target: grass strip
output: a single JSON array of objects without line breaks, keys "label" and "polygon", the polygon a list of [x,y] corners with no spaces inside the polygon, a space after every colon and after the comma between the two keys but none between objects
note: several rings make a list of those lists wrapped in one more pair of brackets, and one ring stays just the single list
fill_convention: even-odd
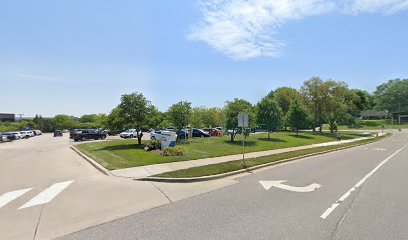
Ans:
[{"label": "grass strip", "polygon": [[310,154],[317,153],[340,148],[347,147],[364,144],[380,140],[387,137],[391,135],[390,133],[385,134],[385,135],[371,139],[368,139],[355,142],[336,145],[330,146],[319,147],[289,152],[277,154],[272,155],[263,157],[247,159],[245,160],[246,166],[244,166],[242,160],[237,160],[221,163],[213,164],[185,169],[178,170],[155,175],[152,177],[173,178],[189,178],[207,176],[215,175],[240,170],[259,165],[278,161]]}]

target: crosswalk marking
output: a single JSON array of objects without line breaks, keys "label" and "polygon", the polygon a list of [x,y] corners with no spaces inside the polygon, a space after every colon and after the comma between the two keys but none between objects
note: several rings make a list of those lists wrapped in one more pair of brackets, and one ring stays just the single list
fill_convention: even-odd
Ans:
[{"label": "crosswalk marking", "polygon": [[16,199],[32,189],[33,188],[26,188],[28,189],[24,189],[8,192],[0,196],[0,208],[1,208],[6,205],[10,202]]},{"label": "crosswalk marking", "polygon": [[62,182],[54,184],[45,190],[40,193],[22,206],[17,209],[22,209],[34,206],[45,204],[49,202],[67,187],[74,181],[65,181],[67,182]]}]

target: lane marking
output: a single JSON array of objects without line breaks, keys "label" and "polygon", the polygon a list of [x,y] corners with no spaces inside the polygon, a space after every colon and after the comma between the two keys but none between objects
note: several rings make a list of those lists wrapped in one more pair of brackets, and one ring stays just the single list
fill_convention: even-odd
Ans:
[{"label": "lane marking", "polygon": [[275,187],[286,190],[296,192],[302,192],[302,193],[315,191],[317,189],[321,187],[321,185],[314,183],[304,187],[301,187],[291,186],[283,184],[283,182],[285,182],[288,180],[281,180],[277,181],[259,181],[259,183],[266,189],[264,190],[269,190],[272,186]]},{"label": "lane marking", "polygon": [[73,182],[74,181],[65,181],[67,182],[62,182],[54,184],[48,188],[37,195],[28,202],[26,203],[22,206],[17,209],[22,209],[34,206],[45,204],[49,202]]},{"label": "lane marking", "polygon": [[370,177],[380,168],[397,154],[408,145],[408,143],[407,143],[399,149],[384,160],[358,182],[349,190],[344,194],[329,208],[320,216],[320,218],[325,219],[340,205],[340,203],[344,201],[358,188]]},{"label": "lane marking", "polygon": [[6,205],[10,202],[16,199],[32,189],[33,188],[26,188],[28,189],[24,189],[13,191],[8,192],[0,196],[0,208],[4,207]]}]

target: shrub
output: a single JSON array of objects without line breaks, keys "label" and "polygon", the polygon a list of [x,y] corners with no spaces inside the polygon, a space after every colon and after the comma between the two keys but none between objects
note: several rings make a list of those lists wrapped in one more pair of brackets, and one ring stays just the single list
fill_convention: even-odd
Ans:
[{"label": "shrub", "polygon": [[163,156],[180,156],[185,155],[186,151],[186,149],[185,148],[180,146],[175,146],[177,147],[169,147],[165,148],[163,152],[162,153]]},{"label": "shrub", "polygon": [[146,145],[145,148],[146,151],[150,151],[158,149],[162,148],[161,147],[161,142],[158,140],[153,140],[149,141]]}]

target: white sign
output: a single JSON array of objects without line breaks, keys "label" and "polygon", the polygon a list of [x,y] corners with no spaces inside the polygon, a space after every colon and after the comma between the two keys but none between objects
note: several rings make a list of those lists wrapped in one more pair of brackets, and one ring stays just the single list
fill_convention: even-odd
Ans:
[{"label": "white sign", "polygon": [[248,127],[248,114],[244,113],[240,114],[238,116],[238,127]]}]

